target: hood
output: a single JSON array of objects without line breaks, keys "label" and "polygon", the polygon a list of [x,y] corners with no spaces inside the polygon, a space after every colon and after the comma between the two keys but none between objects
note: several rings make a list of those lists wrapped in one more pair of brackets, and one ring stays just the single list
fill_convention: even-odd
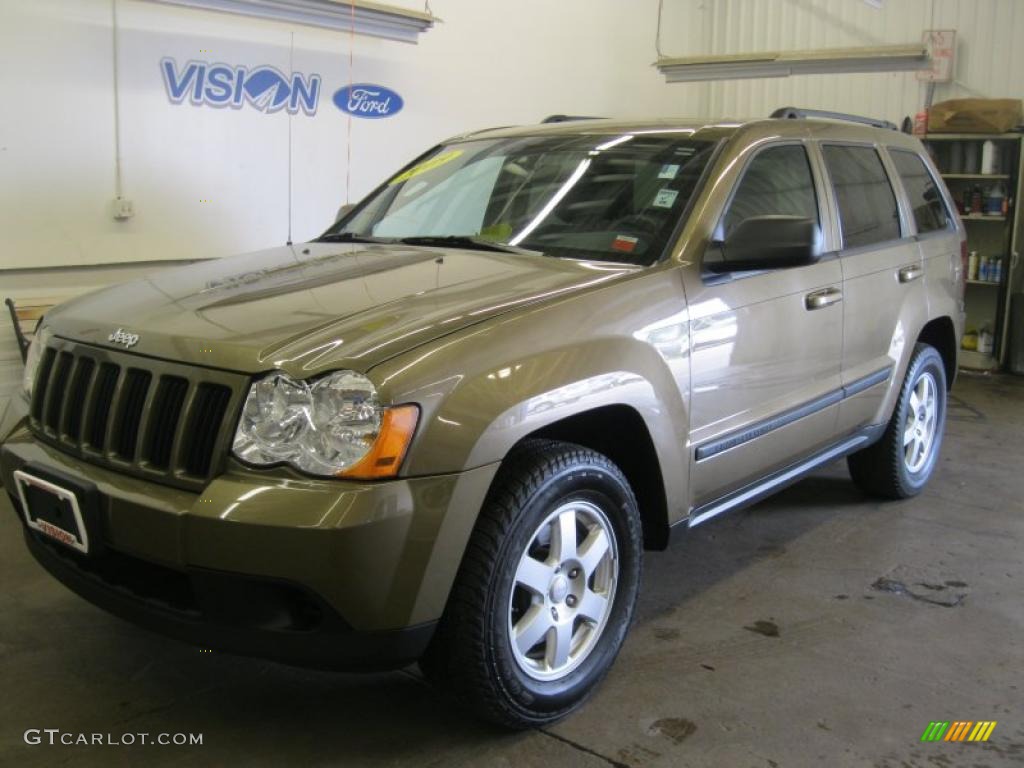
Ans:
[{"label": "hood", "polygon": [[628,265],[593,263],[540,256],[406,246],[310,243],[273,249],[161,271],[155,275],[83,296],[53,309],[46,319],[56,334],[78,341],[122,350],[133,340],[130,352],[248,373],[280,368],[300,377],[337,367],[365,371],[387,359],[439,337],[521,307],[602,283],[638,269]]}]

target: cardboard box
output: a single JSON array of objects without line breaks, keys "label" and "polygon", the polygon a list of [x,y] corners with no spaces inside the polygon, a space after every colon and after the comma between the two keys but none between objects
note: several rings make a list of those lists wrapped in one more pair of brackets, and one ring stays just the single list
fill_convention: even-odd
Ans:
[{"label": "cardboard box", "polygon": [[976,133],[995,134],[1008,132],[1020,126],[1024,118],[1022,114],[1022,102],[1018,99],[985,99],[970,98],[949,100],[935,104],[928,110],[928,133]]}]

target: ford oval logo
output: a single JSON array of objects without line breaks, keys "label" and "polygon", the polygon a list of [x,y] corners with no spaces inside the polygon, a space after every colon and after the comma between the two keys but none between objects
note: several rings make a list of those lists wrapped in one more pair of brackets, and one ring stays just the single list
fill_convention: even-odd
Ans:
[{"label": "ford oval logo", "polygon": [[390,117],[400,111],[404,105],[404,101],[398,93],[383,86],[363,83],[342,87],[333,94],[333,102],[342,111],[355,117],[375,119]]}]

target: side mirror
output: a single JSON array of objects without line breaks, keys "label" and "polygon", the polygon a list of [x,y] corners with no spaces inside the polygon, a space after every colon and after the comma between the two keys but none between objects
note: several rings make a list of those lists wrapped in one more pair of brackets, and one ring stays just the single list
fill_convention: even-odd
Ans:
[{"label": "side mirror", "polygon": [[752,270],[764,270],[806,265],[816,262],[817,256],[818,224],[811,219],[786,215],[763,215],[748,218],[740,222],[724,241],[715,242],[705,255],[704,267],[715,273]]},{"label": "side mirror", "polygon": [[336,213],[335,222],[336,224],[338,222],[346,216],[354,209],[355,205],[354,203],[349,203],[341,205]]}]

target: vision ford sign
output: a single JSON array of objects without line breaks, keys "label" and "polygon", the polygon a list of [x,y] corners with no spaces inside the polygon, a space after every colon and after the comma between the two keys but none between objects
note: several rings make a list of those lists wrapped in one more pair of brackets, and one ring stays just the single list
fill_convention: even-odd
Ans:
[{"label": "vision ford sign", "polygon": [[335,105],[342,111],[353,116],[362,118],[377,119],[389,117],[400,111],[404,105],[402,97],[394,91],[383,86],[363,83],[346,86],[335,92],[332,99]]},{"label": "vision ford sign", "polygon": [[240,109],[247,104],[265,113],[273,113],[283,109],[292,114],[300,111],[311,116],[316,113],[322,78],[317,74],[292,73],[290,78],[269,64],[253,67],[239,66],[190,60],[180,67],[173,58],[164,58],[160,63],[168,99],[176,105],[187,101],[196,106],[202,105]]}]

